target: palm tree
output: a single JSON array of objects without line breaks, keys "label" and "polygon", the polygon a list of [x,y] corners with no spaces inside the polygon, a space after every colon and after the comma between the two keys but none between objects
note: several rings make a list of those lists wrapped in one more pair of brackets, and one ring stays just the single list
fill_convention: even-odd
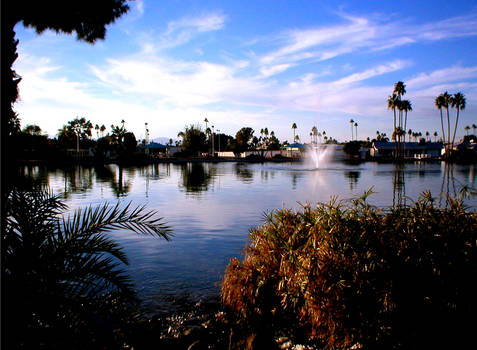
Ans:
[{"label": "palm tree", "polygon": [[440,112],[440,118],[441,122],[442,134],[443,141],[445,144],[445,134],[443,121],[442,108],[444,107],[445,103],[445,99],[443,93],[435,98],[435,105],[438,109]]},{"label": "palm tree", "polygon": [[407,133],[409,138],[409,142],[411,142],[411,137],[413,133],[411,129],[409,129]]},{"label": "palm tree", "polygon": [[351,141],[353,141],[353,132],[354,120],[352,119],[350,119],[351,128],[351,132],[352,138],[351,136]]},{"label": "palm tree", "polygon": [[398,81],[394,86],[393,94],[397,94],[398,100],[397,107],[399,111],[399,115],[398,126],[402,128],[402,117],[403,107],[401,103],[402,98],[406,92],[405,86],[404,82],[400,81]]},{"label": "palm tree", "polygon": [[430,142],[429,138],[430,134],[427,130],[425,134],[426,136],[426,141],[429,141]]},{"label": "palm tree", "polygon": [[100,128],[98,124],[96,124],[95,127],[95,129],[97,133],[97,138],[99,138],[99,130]]},{"label": "palm tree", "polygon": [[393,119],[393,132],[396,128],[396,109],[398,105],[398,95],[394,93],[392,94],[394,95],[389,96],[387,101],[388,109],[392,109],[393,111],[394,118]]},{"label": "palm tree", "polygon": [[470,129],[470,126],[467,126],[464,128],[466,132],[467,137]]},{"label": "palm tree", "polygon": [[457,127],[458,126],[459,114],[460,110],[464,110],[466,106],[466,100],[465,95],[460,92],[458,92],[451,97],[450,102],[452,107],[456,108],[456,116],[453,135],[452,142],[452,149],[453,149],[455,138]]},{"label": "palm tree", "polygon": [[358,137],[357,134],[358,136],[357,131],[358,124],[356,121],[354,124],[356,131],[355,133],[356,141],[358,140]]},{"label": "palm tree", "polygon": [[412,105],[410,101],[408,100],[405,100],[401,101],[401,108],[405,113],[404,124],[403,129],[406,130],[407,128],[407,116],[408,112],[412,111]]},{"label": "palm tree", "polygon": [[295,142],[295,138],[296,140],[295,135],[295,131],[297,127],[296,123],[293,123],[291,128],[293,129],[294,139],[293,137],[293,142]]},{"label": "palm tree", "polygon": [[435,137],[435,142],[437,142],[437,138],[438,134],[437,132],[438,131],[434,132],[433,136]]},{"label": "palm tree", "polygon": [[401,97],[406,93],[406,89],[405,88],[406,86],[404,82],[400,81],[399,81],[394,85],[394,89],[393,93],[397,94],[400,98]]},{"label": "palm tree", "polygon": [[310,139],[310,144],[313,144],[313,133],[311,132],[309,133]]},{"label": "palm tree", "polygon": [[442,99],[443,104],[442,107],[446,109],[447,123],[447,150],[449,149],[450,143],[450,125],[449,108],[451,100],[451,96],[450,96],[447,92],[447,91],[442,94]]},{"label": "palm tree", "polygon": [[477,129],[477,125],[476,124],[472,124],[473,133],[475,136],[475,130]]},{"label": "palm tree", "polygon": [[100,130],[102,136],[104,136],[104,132],[106,129],[105,125],[103,125],[105,124],[101,125]]},{"label": "palm tree", "polygon": [[[154,211],[146,211],[144,206],[133,208],[129,204],[123,207],[119,203],[115,205],[104,204],[94,208],[90,206],[83,209],[78,209],[68,216],[63,215],[67,207],[59,198],[46,189],[36,188],[27,191],[13,190],[6,201],[5,226],[2,232],[2,283],[2,292],[9,305],[2,304],[2,310],[14,327],[21,327],[23,337],[27,338],[31,335],[38,337],[46,331],[66,337],[93,332],[99,332],[96,319],[111,319],[116,322],[122,311],[123,302],[131,303],[136,299],[132,281],[123,267],[129,264],[127,257],[122,248],[108,233],[117,229],[125,229],[136,233],[169,239],[170,230]],[[65,335],[61,332],[72,332]]]}]

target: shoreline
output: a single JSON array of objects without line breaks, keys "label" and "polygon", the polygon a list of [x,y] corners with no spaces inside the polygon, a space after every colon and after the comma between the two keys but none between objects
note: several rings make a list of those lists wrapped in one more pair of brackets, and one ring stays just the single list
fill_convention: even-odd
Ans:
[{"label": "shoreline", "polygon": [[[73,159],[59,161],[45,160],[28,160],[22,159],[15,162],[18,166],[33,165],[62,166],[81,165],[90,165],[94,166],[114,164],[128,166],[137,166],[153,164],[169,164],[204,163],[228,163],[232,162],[239,163],[299,163],[304,161],[304,158],[282,158],[278,159],[268,158],[256,158],[252,159],[240,158],[200,158],[196,157],[184,158],[174,158],[169,158],[146,159],[136,160],[122,160],[118,159],[105,161],[103,160],[83,159],[79,160]],[[412,158],[406,159],[374,158],[376,159],[345,159],[337,160],[338,162],[356,164],[371,162],[387,164],[392,163],[398,164],[413,163],[435,163],[444,162],[452,164],[475,164],[475,162],[469,161],[451,161],[440,158],[426,159],[414,159]]]}]

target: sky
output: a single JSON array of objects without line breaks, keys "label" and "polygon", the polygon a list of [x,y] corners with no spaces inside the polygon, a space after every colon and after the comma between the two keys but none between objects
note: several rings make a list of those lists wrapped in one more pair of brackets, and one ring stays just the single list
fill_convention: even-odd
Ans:
[{"label": "sky", "polygon": [[[387,109],[387,99],[397,81],[404,81],[408,93],[403,97],[411,101],[413,110],[408,114],[408,130],[441,134],[439,111],[434,106],[434,98],[444,91],[451,93],[462,92],[466,97],[466,108],[460,115],[457,138],[465,134],[464,126],[477,124],[477,4],[470,1],[286,1],[274,0],[252,1],[167,1],[138,0],[129,3],[130,11],[107,28],[106,39],[93,45],[75,40],[76,36],[46,31],[40,35],[19,23],[16,28],[19,56],[13,68],[22,76],[19,101],[14,105],[23,125],[36,124],[52,138],[66,122],[82,116],[94,124],[117,125],[124,119],[126,128],[134,132],[137,139],[145,138],[145,123],[149,123],[150,139],[162,137],[177,139],[177,134],[188,125],[199,124],[205,129],[204,118],[220,132],[233,135],[242,127],[253,127],[256,136],[263,127],[273,131],[281,141],[293,139],[293,122],[302,142],[309,142],[312,126],[341,142],[351,139],[350,118],[358,122],[358,138],[374,137],[377,131],[392,134],[393,112]],[[452,124],[456,113],[452,109]]]}]

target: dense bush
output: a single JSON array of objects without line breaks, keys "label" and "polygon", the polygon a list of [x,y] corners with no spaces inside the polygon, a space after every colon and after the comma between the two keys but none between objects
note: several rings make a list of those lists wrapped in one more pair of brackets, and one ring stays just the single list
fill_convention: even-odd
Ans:
[{"label": "dense bush", "polygon": [[360,348],[457,348],[467,342],[475,343],[473,333],[476,323],[472,318],[476,311],[477,243],[477,214],[466,209],[460,200],[449,200],[446,208],[437,208],[428,192],[410,207],[379,209],[366,202],[367,193],[361,198],[346,202],[334,200],[327,204],[321,202],[314,207],[307,205],[297,212],[285,209],[270,213],[264,226],[251,231],[249,244],[243,262],[233,258],[227,268],[222,287],[222,297],[225,305],[233,311],[242,324],[247,324],[255,334],[264,328],[296,337],[303,336],[329,349]]}]

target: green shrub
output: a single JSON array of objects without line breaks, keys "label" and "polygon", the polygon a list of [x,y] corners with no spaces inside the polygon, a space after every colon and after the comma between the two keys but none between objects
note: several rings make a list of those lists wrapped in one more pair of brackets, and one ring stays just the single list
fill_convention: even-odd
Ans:
[{"label": "green shrub", "polygon": [[379,209],[367,203],[368,192],[361,198],[350,201],[333,200],[328,204],[320,203],[313,207],[306,205],[299,212],[283,209],[270,213],[264,226],[252,231],[243,262],[232,258],[221,287],[223,303],[256,333],[264,327],[296,338],[305,335],[307,339],[330,349],[359,348],[453,348],[468,341],[476,342],[472,338],[475,321],[469,321],[476,311],[477,243],[477,214],[466,209],[460,200],[449,199],[447,208],[437,208],[428,192],[410,207]]}]

